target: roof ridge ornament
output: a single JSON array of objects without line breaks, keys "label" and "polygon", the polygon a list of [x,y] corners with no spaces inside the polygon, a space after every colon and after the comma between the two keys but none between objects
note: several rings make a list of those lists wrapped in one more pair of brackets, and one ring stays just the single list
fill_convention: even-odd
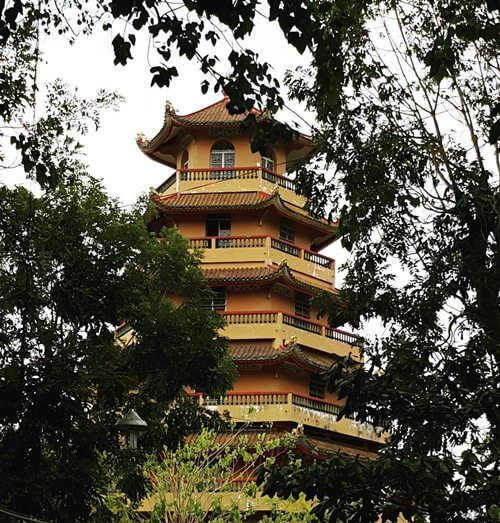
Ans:
[{"label": "roof ridge ornament", "polygon": [[171,101],[170,100],[166,100],[165,104],[166,110],[169,113],[174,115],[176,114],[176,110]]},{"label": "roof ridge ornament", "polygon": [[148,145],[149,145],[150,142],[144,133],[140,132],[138,132],[136,136],[136,142],[140,147],[144,147]]}]

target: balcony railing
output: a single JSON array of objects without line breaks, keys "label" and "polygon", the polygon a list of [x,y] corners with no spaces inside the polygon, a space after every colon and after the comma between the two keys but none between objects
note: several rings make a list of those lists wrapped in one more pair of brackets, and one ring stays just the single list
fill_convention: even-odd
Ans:
[{"label": "balcony railing", "polygon": [[269,170],[265,169],[261,169],[262,177],[265,180],[278,185],[282,187],[291,191],[296,191],[296,186],[294,181],[290,179],[277,174]]},{"label": "balcony railing", "polygon": [[179,179],[182,181],[204,181],[230,179],[257,179],[261,177],[260,173],[261,169],[257,167],[246,167],[240,168],[234,167],[222,168],[210,167],[212,168],[194,169],[181,169],[177,171],[179,174]]},{"label": "balcony railing", "polygon": [[324,256],[320,254],[308,250],[304,250],[304,259],[322,267],[330,268],[331,266],[331,259]]},{"label": "balcony railing", "polygon": [[323,335],[323,331],[324,327],[322,324],[294,315],[283,313],[283,323],[294,327],[303,330],[314,333],[319,335]]},{"label": "balcony railing", "polygon": [[289,392],[228,392],[226,396],[217,398],[204,397],[201,402],[208,406],[254,406],[277,405],[294,405],[333,415],[335,416],[339,414],[341,406],[337,404],[305,395]]},{"label": "balcony railing", "polygon": [[275,249],[286,253],[296,257],[300,257],[301,250],[291,243],[280,240],[271,237],[271,247]]},{"label": "balcony railing", "polygon": [[309,396],[297,394],[296,393],[292,395],[292,404],[318,411],[328,413],[334,415],[338,415],[342,406],[317,398],[313,398]]},{"label": "balcony railing", "polygon": [[352,345],[359,344],[361,338],[355,334],[349,333],[340,329],[332,328],[325,324],[301,317],[291,313],[276,310],[274,311],[224,311],[220,312],[225,316],[228,325],[247,324],[283,324],[318,335],[325,338],[333,339],[341,343]]},{"label": "balcony railing", "polygon": [[180,169],[173,174],[156,189],[160,193],[165,191],[177,181],[200,181],[240,179],[260,179],[279,186],[291,191],[296,192],[296,186],[294,180],[261,167],[237,167],[219,168],[211,167],[213,168],[191,169]]},{"label": "balcony railing", "polygon": [[227,324],[274,324],[278,322],[278,311],[255,311],[233,312],[223,311],[221,312],[226,318]]},{"label": "balcony railing", "polygon": [[[200,405],[229,411],[231,416],[242,416],[238,410],[234,411],[232,407],[249,407],[248,420],[256,418],[260,421],[274,421],[277,415],[283,419],[288,416],[290,420],[332,430],[349,435],[360,437],[383,443],[388,435],[382,428],[376,427],[368,420],[364,422],[358,422],[355,415],[344,416],[342,420],[338,420],[338,416],[342,407],[340,404],[298,393],[289,391],[272,391],[244,392],[234,391],[220,397],[212,398],[199,393],[192,394],[198,397]],[[277,405],[279,410],[272,409]],[[256,407],[252,412],[251,407]]]},{"label": "balcony railing", "polygon": [[288,242],[269,236],[223,236],[219,237],[198,237],[189,239],[190,248],[197,249],[216,249],[239,248],[260,248],[269,247],[289,255],[306,260],[317,266],[329,269],[333,269],[334,260],[325,256],[306,249],[300,248]]}]

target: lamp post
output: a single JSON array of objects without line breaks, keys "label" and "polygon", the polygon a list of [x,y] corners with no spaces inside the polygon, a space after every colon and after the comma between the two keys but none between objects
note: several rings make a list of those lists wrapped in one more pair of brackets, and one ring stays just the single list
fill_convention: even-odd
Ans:
[{"label": "lamp post", "polygon": [[138,432],[141,430],[145,429],[148,425],[137,413],[134,409],[130,409],[121,419],[116,422],[115,426],[122,432],[126,435],[127,443],[129,448],[135,449],[137,448]]}]

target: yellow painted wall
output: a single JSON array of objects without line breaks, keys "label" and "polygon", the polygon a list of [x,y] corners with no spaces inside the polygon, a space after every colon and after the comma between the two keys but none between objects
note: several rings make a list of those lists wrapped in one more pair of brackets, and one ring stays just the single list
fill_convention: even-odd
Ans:
[{"label": "yellow painted wall", "polygon": [[[305,369],[297,368],[298,371],[302,373],[302,376],[294,376],[289,374],[283,365],[278,365],[276,369],[274,366],[264,366],[259,370],[249,370],[241,369],[239,378],[234,386],[233,392],[294,392],[298,394],[309,395],[309,379],[311,372]],[[334,403],[340,403],[337,394],[326,391],[324,400]]]},{"label": "yellow painted wall", "polygon": [[264,310],[279,310],[290,311],[292,304],[292,300],[284,296],[272,294],[270,298],[266,290],[243,292],[231,292],[231,288],[227,287],[227,311],[241,311]]},{"label": "yellow painted wall", "polygon": [[[273,210],[266,210],[257,212],[237,212],[229,213],[231,220],[231,232],[233,236],[270,236],[279,239],[279,229],[281,220],[281,216]],[[188,238],[205,236],[205,226],[206,218],[208,213],[197,213],[189,214],[185,213],[183,214],[171,215],[180,233]],[[315,231],[300,223],[294,223],[295,235],[295,240],[294,244],[299,248],[304,249],[309,249],[312,241],[319,236]]]},{"label": "yellow painted wall", "polygon": [[[255,166],[262,163],[261,157],[259,153],[252,153],[251,148],[251,140],[249,136],[230,136],[217,138],[208,135],[202,131],[192,131],[193,140],[186,148],[189,154],[189,169],[202,168],[207,168],[210,164],[210,152],[213,146],[217,141],[222,140],[228,141],[234,146],[236,166],[243,167],[248,167]],[[274,171],[280,174],[284,174],[286,165],[286,155],[283,144],[271,147],[274,153],[276,166]],[[177,168],[181,168],[181,160],[184,149],[180,149],[176,157]]]}]

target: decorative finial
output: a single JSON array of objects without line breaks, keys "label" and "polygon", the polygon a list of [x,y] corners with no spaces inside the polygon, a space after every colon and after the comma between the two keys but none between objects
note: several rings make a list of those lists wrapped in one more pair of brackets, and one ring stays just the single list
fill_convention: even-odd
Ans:
[{"label": "decorative finial", "polygon": [[172,103],[168,100],[166,102],[166,109],[169,113],[174,114],[176,114],[176,111]]},{"label": "decorative finial", "polygon": [[141,146],[145,146],[149,144],[149,140],[147,138],[143,133],[139,132],[136,137],[136,143]]}]

